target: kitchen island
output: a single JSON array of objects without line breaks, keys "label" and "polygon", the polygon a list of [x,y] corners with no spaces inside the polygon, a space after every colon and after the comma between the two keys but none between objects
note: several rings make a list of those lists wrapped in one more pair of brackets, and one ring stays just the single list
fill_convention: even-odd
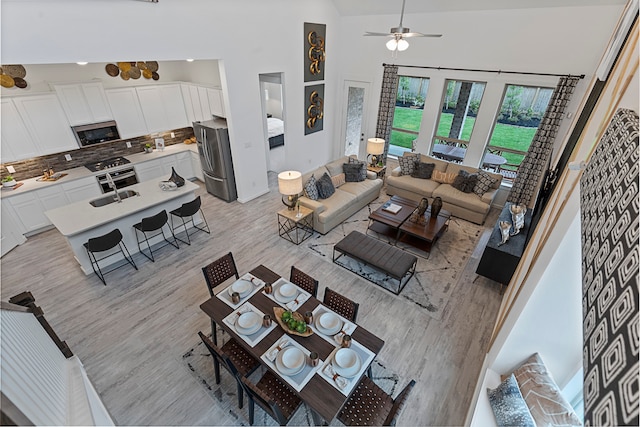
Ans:
[{"label": "kitchen island", "polygon": [[[135,231],[133,225],[141,221],[144,217],[152,216],[164,210],[168,213],[185,203],[194,200],[196,191],[199,186],[187,180],[183,186],[171,191],[163,191],[159,186],[160,180],[151,180],[120,189],[119,193],[128,190],[135,191],[138,195],[122,199],[121,202],[115,202],[98,207],[94,207],[90,202],[96,198],[73,203],[59,208],[46,211],[45,214],[62,235],[65,236],[76,260],[85,274],[93,273],[90,260],[83,245],[89,238],[101,236],[117,228],[122,232],[123,241],[132,255],[139,252]],[[101,268],[121,261],[114,256],[100,264]],[[152,245],[162,240],[162,235],[151,240]],[[102,197],[112,197],[115,193],[109,192]],[[197,224],[203,220],[198,216],[194,220]]]}]

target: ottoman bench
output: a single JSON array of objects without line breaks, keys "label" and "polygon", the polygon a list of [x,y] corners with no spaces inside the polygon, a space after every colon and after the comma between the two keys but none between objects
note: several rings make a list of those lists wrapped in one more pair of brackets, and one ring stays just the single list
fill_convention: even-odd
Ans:
[{"label": "ottoman bench", "polygon": [[[389,244],[357,231],[352,231],[333,247],[333,262],[346,268],[345,266],[336,262],[341,256],[346,255],[375,269],[384,273],[391,278],[397,280],[397,286],[390,291],[398,295],[416,271],[417,257]],[[362,277],[386,289],[387,288],[356,271],[350,270]]]}]

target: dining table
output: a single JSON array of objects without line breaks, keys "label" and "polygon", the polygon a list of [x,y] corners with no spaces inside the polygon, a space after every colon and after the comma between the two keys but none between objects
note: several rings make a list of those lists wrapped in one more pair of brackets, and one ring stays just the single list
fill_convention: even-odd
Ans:
[{"label": "dining table", "polygon": [[[435,156],[454,161],[463,161],[466,154],[466,148],[444,144],[435,144],[433,147],[432,152]],[[503,165],[507,163],[507,159],[505,157],[491,153],[486,153],[483,159],[483,166],[494,167]]]},{"label": "dining table", "polygon": [[[232,302],[229,297],[231,284],[200,305],[201,310],[267,368],[288,384],[312,412],[313,420],[316,424],[328,423],[336,417],[345,403],[356,388],[358,383],[384,345],[384,341],[362,326],[342,318],[344,322],[342,329],[347,330],[347,325],[351,325],[351,348],[356,349],[360,352],[362,363],[357,375],[348,379],[348,387],[340,388],[335,376],[331,377],[325,374],[331,369],[325,365],[331,363],[332,357],[341,346],[331,337],[320,334],[316,326],[312,328],[315,332],[308,336],[300,336],[290,333],[278,324],[275,318],[274,309],[288,309],[273,298],[277,285],[288,281],[264,265],[259,265],[240,278],[257,279],[257,287],[240,302]],[[317,352],[320,360],[319,366],[309,373],[303,384],[292,383],[292,379],[282,374],[265,356],[271,352],[282,340],[285,335],[295,345],[309,352]],[[239,313],[242,307],[249,307],[259,313],[270,314],[273,319],[273,325],[252,341],[245,336],[240,335],[232,323],[228,319],[233,316],[233,312]],[[306,299],[294,310],[301,314],[310,311],[318,315],[331,310],[315,297],[298,288]],[[264,284],[272,284],[274,293],[268,295],[264,292]],[[309,326],[314,326],[313,321]]]}]

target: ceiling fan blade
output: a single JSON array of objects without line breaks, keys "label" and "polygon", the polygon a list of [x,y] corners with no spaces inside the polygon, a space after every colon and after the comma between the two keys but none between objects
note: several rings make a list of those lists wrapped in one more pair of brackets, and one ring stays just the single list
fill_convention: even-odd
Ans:
[{"label": "ceiling fan blade", "polygon": [[407,33],[403,33],[402,36],[405,37],[440,37],[443,35],[441,34],[425,34],[417,32],[409,32]]},{"label": "ceiling fan blade", "polygon": [[395,36],[393,34],[376,32],[367,32],[363,35],[366,36],[378,36],[391,37]]}]

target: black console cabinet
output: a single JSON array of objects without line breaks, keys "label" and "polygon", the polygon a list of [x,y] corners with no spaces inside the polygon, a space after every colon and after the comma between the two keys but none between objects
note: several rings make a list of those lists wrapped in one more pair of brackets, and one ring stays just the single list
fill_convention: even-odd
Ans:
[{"label": "black console cabinet", "polygon": [[510,237],[507,243],[499,246],[502,239],[499,224],[500,221],[507,221],[512,223],[511,214],[509,210],[511,203],[507,203],[503,209],[498,220],[495,225],[489,240],[476,270],[476,273],[505,285],[508,285],[515,271],[526,246],[527,240],[531,225],[531,219],[532,211],[528,210],[525,215],[525,223],[524,227],[519,234]]}]

